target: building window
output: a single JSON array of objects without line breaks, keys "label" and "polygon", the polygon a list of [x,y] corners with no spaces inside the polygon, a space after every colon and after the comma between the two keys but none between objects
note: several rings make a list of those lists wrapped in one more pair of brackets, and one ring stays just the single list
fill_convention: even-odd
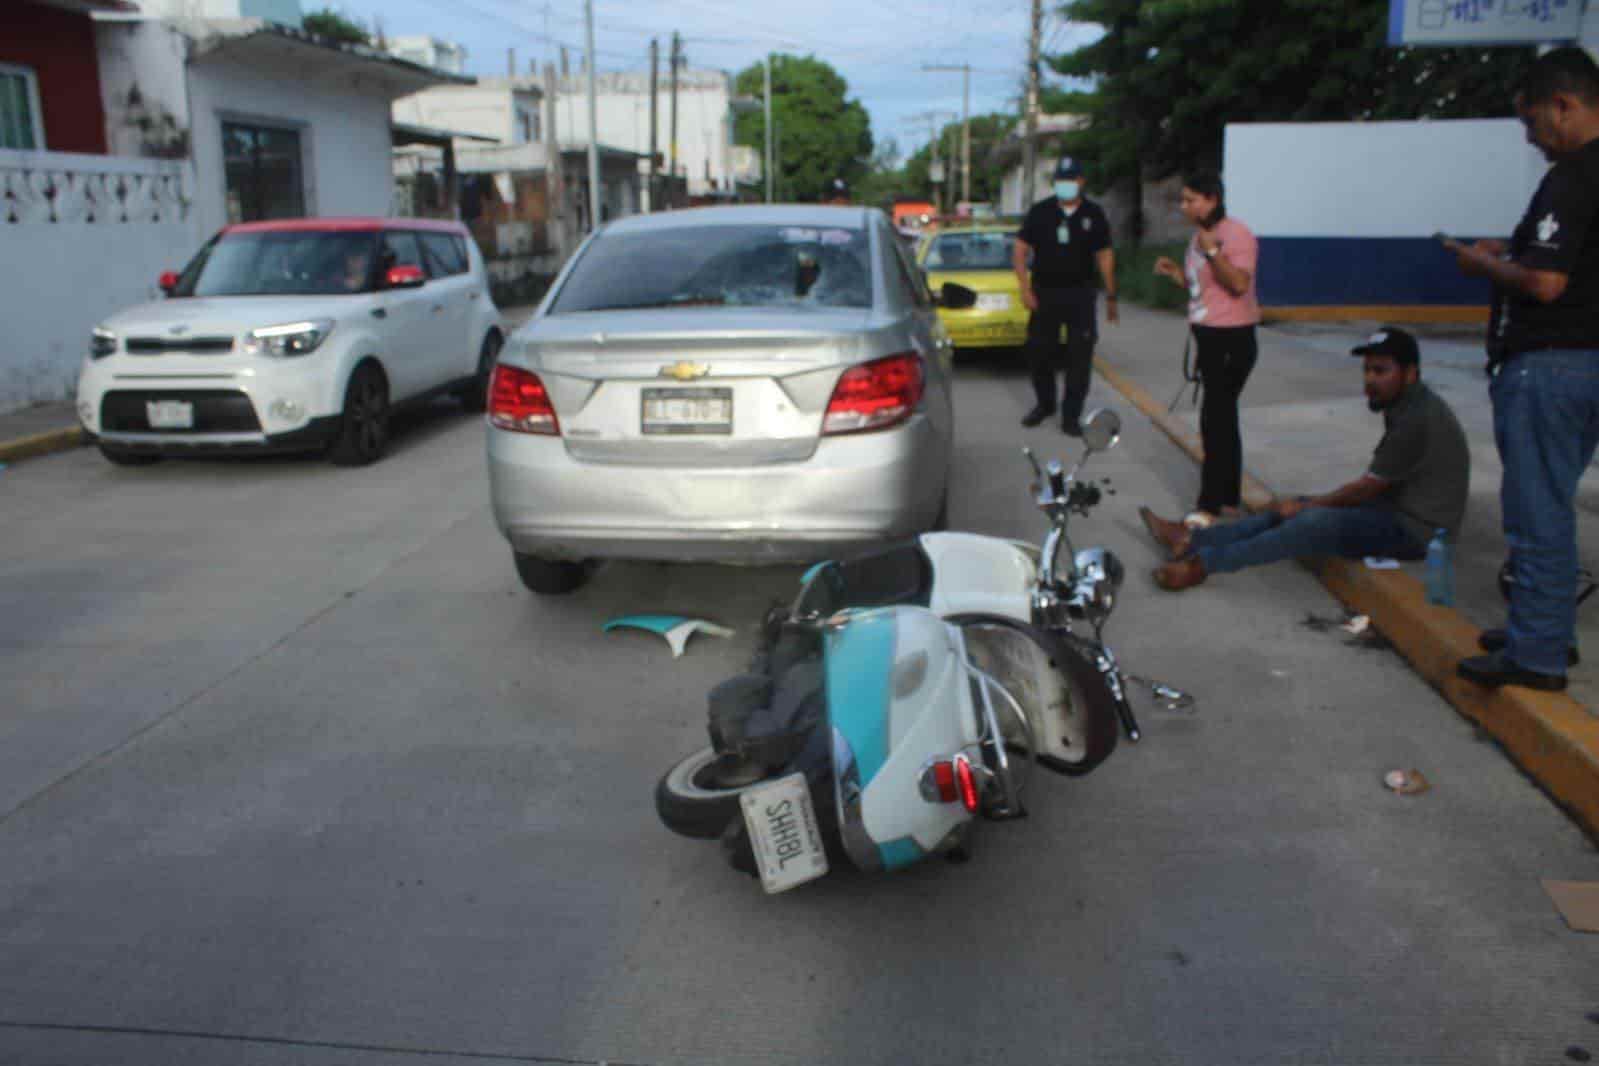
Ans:
[{"label": "building window", "polygon": [[295,130],[223,122],[227,212],[230,223],[280,218],[303,217],[305,213],[300,134]]},{"label": "building window", "polygon": [[0,148],[28,150],[44,149],[45,143],[42,116],[36,74],[32,68],[0,62]]}]

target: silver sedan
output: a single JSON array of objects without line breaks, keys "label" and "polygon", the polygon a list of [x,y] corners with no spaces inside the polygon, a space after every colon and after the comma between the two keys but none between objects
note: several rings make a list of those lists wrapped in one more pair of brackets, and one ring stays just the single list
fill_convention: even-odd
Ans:
[{"label": "silver sedan", "polygon": [[493,511],[526,586],[541,594],[565,593],[583,584],[598,559],[639,559],[753,564],[812,561],[940,526],[946,513],[953,442],[952,347],[934,312],[936,300],[959,303],[971,294],[954,286],[935,298],[880,211],[853,207],[735,206],[636,216],[605,226],[578,249],[531,319],[507,342],[490,387],[487,452]]}]

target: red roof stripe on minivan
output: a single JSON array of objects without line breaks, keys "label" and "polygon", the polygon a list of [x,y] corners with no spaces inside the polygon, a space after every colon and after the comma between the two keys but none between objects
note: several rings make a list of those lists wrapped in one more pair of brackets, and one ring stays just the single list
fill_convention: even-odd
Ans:
[{"label": "red roof stripe on minivan", "polygon": [[232,224],[223,228],[226,233],[289,232],[375,232],[394,229],[429,230],[466,235],[467,229],[456,221],[415,218],[353,217],[315,218],[285,219]]}]

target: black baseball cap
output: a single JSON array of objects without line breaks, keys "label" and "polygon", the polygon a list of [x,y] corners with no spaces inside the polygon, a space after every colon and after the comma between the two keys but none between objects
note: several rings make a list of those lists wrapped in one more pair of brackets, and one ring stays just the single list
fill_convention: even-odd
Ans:
[{"label": "black baseball cap", "polygon": [[1396,327],[1384,326],[1370,336],[1365,344],[1354,347],[1350,353],[1355,356],[1380,355],[1392,357],[1400,366],[1419,366],[1420,358],[1418,345],[1414,337],[1408,332]]},{"label": "black baseball cap", "polygon": [[1080,163],[1074,156],[1063,156],[1057,161],[1052,180],[1071,180],[1080,179],[1083,175],[1083,169]]}]

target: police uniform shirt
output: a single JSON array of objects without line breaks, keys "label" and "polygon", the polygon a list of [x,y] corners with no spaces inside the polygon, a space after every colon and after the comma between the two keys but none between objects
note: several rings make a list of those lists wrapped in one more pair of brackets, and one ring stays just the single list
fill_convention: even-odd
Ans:
[{"label": "police uniform shirt", "polygon": [[1095,254],[1111,246],[1111,234],[1107,216],[1098,204],[1086,199],[1081,201],[1075,211],[1067,212],[1056,197],[1050,197],[1034,205],[1028,212],[1016,236],[1033,250],[1032,275],[1034,288],[1042,289],[1096,286],[1098,279]]},{"label": "police uniform shirt", "polygon": [[1569,158],[1557,162],[1546,174],[1511,240],[1510,254],[1517,263],[1529,269],[1567,274],[1567,288],[1557,300],[1546,305],[1519,291],[1498,290],[1495,295],[1494,347],[1504,356],[1541,349],[1599,349],[1599,139],[1593,140]]}]

